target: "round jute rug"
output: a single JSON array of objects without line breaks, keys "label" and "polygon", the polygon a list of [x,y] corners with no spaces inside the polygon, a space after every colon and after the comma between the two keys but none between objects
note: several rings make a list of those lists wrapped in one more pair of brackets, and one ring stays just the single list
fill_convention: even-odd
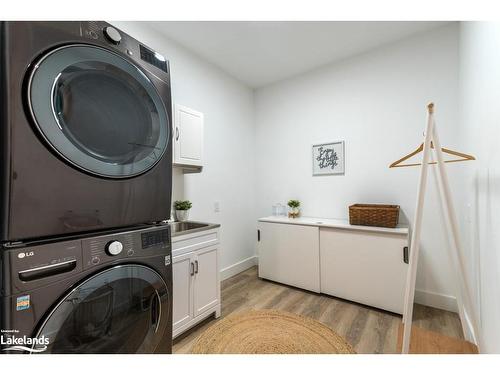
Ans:
[{"label": "round jute rug", "polygon": [[205,331],[197,340],[190,351],[194,354],[351,354],[355,353],[352,347],[340,336],[328,327],[313,319],[285,312],[273,310],[256,310],[229,316],[216,323]]}]

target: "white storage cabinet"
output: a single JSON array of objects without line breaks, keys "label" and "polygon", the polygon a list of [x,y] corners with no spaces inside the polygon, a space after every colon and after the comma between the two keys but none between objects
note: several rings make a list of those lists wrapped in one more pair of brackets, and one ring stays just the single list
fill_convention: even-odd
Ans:
[{"label": "white storage cabinet", "polygon": [[281,217],[270,217],[259,219],[258,228],[259,277],[279,282],[315,292],[319,292],[402,314],[407,270],[408,228],[400,227],[396,229],[352,226],[345,220],[310,218],[289,219]]},{"label": "white storage cabinet", "polygon": [[173,160],[174,166],[189,167],[194,167],[201,168],[203,164],[204,126],[204,117],[203,113],[176,103],[174,109]]},{"label": "white storage cabinet", "polygon": [[221,311],[220,288],[218,257],[219,231],[213,230],[202,231],[182,236],[172,237],[173,269],[173,338],[212,315],[219,318]]},{"label": "white storage cabinet", "polygon": [[259,277],[279,282],[315,292],[320,292],[319,236],[318,227],[264,222],[258,222],[258,233]]},{"label": "white storage cabinet", "polygon": [[408,266],[404,259],[404,248],[408,245],[406,236],[397,234],[371,232],[329,228],[320,228],[321,285],[321,292],[327,294],[383,309],[401,314],[403,313],[404,296],[407,270]]}]

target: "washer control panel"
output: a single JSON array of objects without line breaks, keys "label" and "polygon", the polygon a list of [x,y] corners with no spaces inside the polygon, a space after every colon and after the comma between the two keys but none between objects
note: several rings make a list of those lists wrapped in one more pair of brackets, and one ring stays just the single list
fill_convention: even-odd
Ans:
[{"label": "washer control panel", "polygon": [[82,240],[83,260],[83,268],[86,269],[101,265],[106,262],[111,262],[119,259],[150,256],[157,255],[165,251],[165,249],[170,249],[170,230],[168,226],[160,226],[156,227],[131,232],[127,232],[105,235]]},{"label": "washer control panel", "polygon": [[[9,295],[39,287],[68,278],[72,274],[79,273],[87,269],[105,267],[107,263],[130,260],[132,262],[146,257],[157,256],[165,256],[165,265],[170,264],[170,254],[171,244],[170,227],[166,224],[127,232],[109,234],[87,238],[83,238],[42,244],[26,245],[4,249],[0,254],[0,278],[7,274],[16,275],[6,280],[0,280],[3,284],[4,294]],[[3,273],[2,270],[9,270]]]}]

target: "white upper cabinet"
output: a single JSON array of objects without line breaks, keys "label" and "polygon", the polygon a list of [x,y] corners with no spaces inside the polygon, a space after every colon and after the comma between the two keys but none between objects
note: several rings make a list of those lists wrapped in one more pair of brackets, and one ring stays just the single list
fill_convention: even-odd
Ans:
[{"label": "white upper cabinet", "polygon": [[178,104],[175,104],[174,108],[173,151],[174,158],[173,162],[174,166],[188,166],[201,168],[203,165],[203,150],[204,128],[204,117],[203,113],[194,110]]}]

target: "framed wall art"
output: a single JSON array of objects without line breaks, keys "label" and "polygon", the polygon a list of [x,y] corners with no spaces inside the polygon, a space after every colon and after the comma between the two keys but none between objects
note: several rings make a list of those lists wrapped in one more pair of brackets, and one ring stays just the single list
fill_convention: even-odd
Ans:
[{"label": "framed wall art", "polygon": [[316,144],[312,145],[312,150],[313,176],[330,175],[343,175],[345,172],[345,148],[344,141]]}]

